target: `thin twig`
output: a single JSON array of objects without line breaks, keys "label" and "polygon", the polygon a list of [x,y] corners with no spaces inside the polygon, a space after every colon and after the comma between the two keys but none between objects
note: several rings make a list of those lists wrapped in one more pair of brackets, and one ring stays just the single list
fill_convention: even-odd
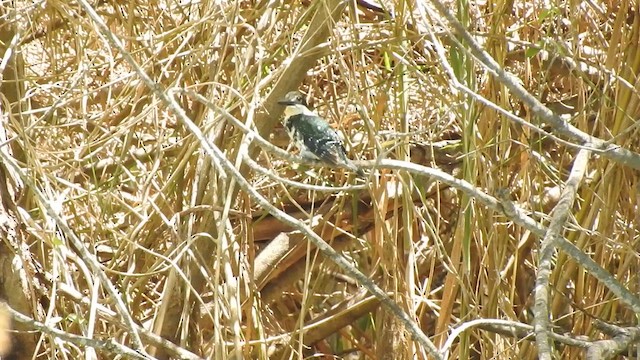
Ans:
[{"label": "thin twig", "polygon": [[[109,324],[114,325],[120,329],[126,329],[126,327],[122,322],[116,311],[94,302],[89,298],[72,287],[64,283],[59,283],[60,294],[74,302],[86,306],[95,306],[99,316],[107,321]],[[140,334],[141,338],[147,341],[147,343],[156,347],[164,349],[170,353],[182,359],[198,360],[202,360],[202,358],[185,349],[138,325],[136,325],[136,329]],[[178,265],[172,263],[173,267]]]},{"label": "thin twig", "polygon": [[154,358],[143,353],[138,352],[130,348],[118,343],[114,339],[102,340],[89,338],[76,335],[53,328],[20,313],[6,304],[1,305],[8,311],[15,320],[41,332],[62,340],[72,343],[81,347],[86,347],[103,350],[129,358],[140,359],[154,359]]},{"label": "thin twig", "polygon": [[[371,168],[375,167],[408,171],[414,174],[429,176],[464,192],[496,212],[502,213],[517,224],[529,230],[538,237],[543,238],[547,232],[547,228],[528,216],[525,211],[518,207],[512,201],[499,201],[495,198],[481,191],[466,181],[458,178],[439,170],[408,162],[388,159],[374,161],[358,162],[358,166],[365,168]],[[564,251],[592,275],[610,289],[614,294],[620,298],[621,302],[627,305],[636,313],[640,313],[640,299],[626,288],[613,276],[571,242],[562,236],[557,239],[557,246]]]},{"label": "thin twig", "polygon": [[335,193],[336,192],[352,192],[364,190],[368,187],[364,184],[360,185],[336,186],[323,186],[307,184],[302,183],[283,178],[269,170],[261,166],[252,159],[245,155],[242,161],[246,162],[249,167],[280,183],[293,187],[311,191]]},{"label": "thin twig", "polygon": [[182,108],[158,83],[154,82],[125,49],[118,38],[108,29],[102,20],[85,0],[78,0],[89,15],[98,25],[100,31],[120,53],[128,64],[134,69],[148,88],[173,112],[176,117],[196,138],[200,143],[203,149],[226,174],[232,176],[240,188],[249,195],[261,206],[277,219],[299,230],[326,256],[343,269],[346,273],[355,278],[374,295],[398,317],[417,342],[424,346],[427,351],[437,359],[441,359],[437,349],[414,320],[407,314],[380,288],[370,279],[357,269],[307,226],[303,225],[300,221],[281,211],[275,207],[254,188],[247,181],[219,149],[208,141],[200,129],[191,121]]},{"label": "thin twig", "polygon": [[569,215],[581,182],[586,171],[589,158],[591,153],[585,150],[580,150],[575,158],[572,170],[567,180],[559,201],[552,212],[549,227],[541,244],[539,265],[536,279],[534,313],[534,325],[538,350],[540,359],[545,360],[551,360],[552,347],[549,338],[550,327],[549,302],[549,279],[551,272],[553,255],[555,254],[559,238],[561,238],[564,227]]},{"label": "thin twig", "polygon": [[[449,358],[449,350],[458,337],[467,330],[474,327],[478,327],[490,331],[503,334],[510,332],[519,338],[528,338],[534,335],[534,327],[530,325],[515,321],[496,319],[478,319],[467,321],[454,329],[452,331],[441,350],[444,359]],[[568,336],[554,333],[550,333],[550,337],[564,344],[583,348],[587,348],[593,344],[585,340],[581,340]],[[500,327],[500,332],[496,331]]]},{"label": "thin twig", "polygon": [[26,174],[24,170],[16,163],[16,160],[5,152],[0,151],[0,157],[3,163],[9,167],[19,176],[22,181],[32,192],[46,212],[47,216],[51,218],[71,245],[76,248],[84,262],[88,264],[92,272],[97,275],[103,285],[111,297],[113,302],[127,326],[135,348],[144,353],[143,345],[135,328],[135,324],[126,305],[122,299],[121,295],[116,289],[102,269],[95,256],[88,251],[85,245],[67,223],[52,206],[52,202],[50,198],[46,197],[39,188],[34,183],[32,178]]},{"label": "thin twig", "polygon": [[[516,76],[503,69],[474,39],[464,26],[451,13],[448,7],[439,0],[432,0],[432,3],[442,15],[446,17],[455,30],[457,34],[463,38],[471,54],[491,73],[528,107],[532,113],[553,127],[559,134],[578,141],[581,146],[597,149],[602,156],[635,169],[640,169],[640,154],[630,151],[619,146],[590,135],[573,126],[554,113],[524,88]],[[462,50],[467,51],[466,47]]]}]

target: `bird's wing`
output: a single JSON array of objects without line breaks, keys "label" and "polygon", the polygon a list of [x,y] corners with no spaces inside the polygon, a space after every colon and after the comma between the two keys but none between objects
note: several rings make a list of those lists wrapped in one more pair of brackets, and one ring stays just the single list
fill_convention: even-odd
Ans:
[{"label": "bird's wing", "polygon": [[[313,118],[307,118],[299,117],[294,120],[299,121],[295,124],[302,130],[299,133],[306,148],[313,152],[320,160],[333,165],[344,165],[346,160],[346,150],[339,135],[325,120],[317,116]],[[325,149],[322,152],[314,151],[314,149]],[[324,136],[317,136],[322,133]],[[314,136],[309,135],[314,133]]]},{"label": "bird's wing", "polygon": [[316,141],[321,142],[322,148],[327,150],[319,154],[316,154],[321,160],[327,163],[334,165],[343,165],[347,161],[346,156],[346,150],[342,141],[339,135],[332,128],[326,134],[327,136],[316,139]]}]

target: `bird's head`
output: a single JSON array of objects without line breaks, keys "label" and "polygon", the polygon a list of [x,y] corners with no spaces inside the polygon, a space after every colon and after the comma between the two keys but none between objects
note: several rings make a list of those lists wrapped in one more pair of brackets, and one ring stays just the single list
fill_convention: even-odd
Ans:
[{"label": "bird's head", "polygon": [[282,100],[278,101],[278,104],[286,106],[284,111],[285,117],[285,122],[288,117],[300,114],[304,114],[312,116],[316,115],[308,108],[305,95],[298,91],[292,91],[288,92]]},{"label": "bird's head", "polygon": [[297,91],[291,91],[286,94],[284,98],[279,101],[278,100],[278,104],[288,106],[302,105],[306,107],[307,107],[306,98],[301,92]]}]

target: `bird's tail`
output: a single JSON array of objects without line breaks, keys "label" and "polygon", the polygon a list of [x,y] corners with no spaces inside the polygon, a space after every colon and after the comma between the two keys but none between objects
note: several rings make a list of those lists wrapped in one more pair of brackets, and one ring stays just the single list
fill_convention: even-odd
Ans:
[{"label": "bird's tail", "polygon": [[353,162],[350,160],[347,161],[347,166],[349,170],[353,172],[360,178],[366,178],[366,174],[363,170],[363,169],[358,166]]}]

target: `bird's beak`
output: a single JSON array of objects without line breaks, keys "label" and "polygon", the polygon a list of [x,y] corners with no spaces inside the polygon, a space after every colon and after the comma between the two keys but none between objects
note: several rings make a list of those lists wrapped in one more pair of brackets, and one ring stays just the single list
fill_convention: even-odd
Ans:
[{"label": "bird's beak", "polygon": [[295,105],[296,103],[290,100],[284,99],[282,99],[278,101],[278,104],[287,106],[291,105]]}]

